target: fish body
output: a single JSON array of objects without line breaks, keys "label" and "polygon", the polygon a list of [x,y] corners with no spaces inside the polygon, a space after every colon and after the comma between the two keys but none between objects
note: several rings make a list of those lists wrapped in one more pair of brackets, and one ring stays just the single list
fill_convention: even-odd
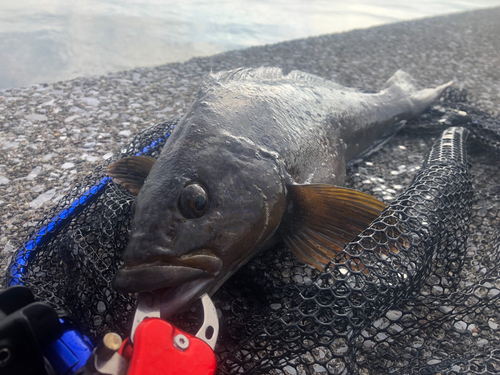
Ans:
[{"label": "fish body", "polygon": [[279,68],[254,69],[241,69],[210,75],[203,84],[192,106],[176,128],[157,161],[147,157],[133,157],[120,160],[108,167],[108,174],[139,195],[134,203],[131,236],[124,254],[124,267],[118,271],[112,285],[117,289],[128,292],[166,289],[163,314],[167,317],[188,306],[205,292],[212,293],[228,278],[258,252],[282,241],[302,260],[320,269],[348,242],[372,221],[384,207],[382,203],[365,194],[340,187],[344,184],[346,163],[395,132],[401,121],[418,115],[439,97],[448,84],[432,89],[417,90],[410,76],[399,70],[379,93],[368,94],[347,88],[306,73],[296,71],[284,76]]}]

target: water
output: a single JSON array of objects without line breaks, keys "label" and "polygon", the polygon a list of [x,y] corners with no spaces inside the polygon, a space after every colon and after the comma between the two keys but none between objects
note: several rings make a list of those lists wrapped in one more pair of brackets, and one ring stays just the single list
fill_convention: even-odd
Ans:
[{"label": "water", "polygon": [[437,1],[357,0],[350,4],[325,0],[279,0],[275,1],[255,0],[103,0],[69,1],[65,0],[0,0],[0,88],[25,86],[30,84],[58,81],[81,76],[96,75],[139,67],[160,65],[170,62],[181,62],[195,56],[209,55],[230,50],[329,33],[339,32],[404,20],[500,5],[500,0],[441,0]]}]

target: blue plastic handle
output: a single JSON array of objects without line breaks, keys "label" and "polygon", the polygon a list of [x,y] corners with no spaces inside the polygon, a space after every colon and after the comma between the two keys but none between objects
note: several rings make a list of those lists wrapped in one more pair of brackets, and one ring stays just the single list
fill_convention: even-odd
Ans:
[{"label": "blue plastic handle", "polygon": [[43,353],[52,366],[57,375],[72,375],[80,368],[85,365],[92,352],[94,347],[89,338],[85,336],[80,332],[70,323],[63,319],[60,320],[64,327],[64,333],[59,339],[49,346],[44,349]]}]

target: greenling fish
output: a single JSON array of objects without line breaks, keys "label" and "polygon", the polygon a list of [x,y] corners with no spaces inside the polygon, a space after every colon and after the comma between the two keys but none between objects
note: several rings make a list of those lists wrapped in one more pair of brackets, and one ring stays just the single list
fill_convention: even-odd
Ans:
[{"label": "greenling fish", "polygon": [[131,292],[165,289],[164,318],[187,308],[204,293],[214,293],[220,285],[257,253],[282,241],[304,262],[321,269],[351,240],[372,222],[385,206],[373,197],[354,190],[343,188],[347,161],[378,146],[398,130],[402,121],[419,114],[431,105],[451,83],[431,89],[418,90],[409,75],[400,70],[390,78],[379,93],[366,94],[297,70],[283,76],[280,68],[235,69],[209,75],[188,112],[179,123],[157,160],[143,156],[123,158],[109,166],[106,172],[118,183],[138,194],[132,209],[131,237],[124,253],[124,266],[116,274],[113,285],[116,290]]}]

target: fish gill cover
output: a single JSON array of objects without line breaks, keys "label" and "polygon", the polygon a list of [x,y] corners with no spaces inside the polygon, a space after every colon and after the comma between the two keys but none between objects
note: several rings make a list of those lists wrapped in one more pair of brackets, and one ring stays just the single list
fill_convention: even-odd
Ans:
[{"label": "fish gill cover", "polygon": [[[350,169],[346,185],[374,195],[390,204],[381,215],[338,254],[323,273],[302,264],[283,245],[257,256],[229,280],[212,298],[220,313],[220,333],[216,351],[220,374],[385,374],[389,373],[408,374],[491,374],[500,372],[500,251],[499,220],[500,192],[498,188],[500,127],[497,120],[467,104],[465,92],[454,89],[425,114],[407,124],[406,128],[381,150]],[[116,293],[110,286],[126,244],[130,227],[130,210],[134,195],[106,179],[104,166],[98,168],[54,207],[28,236],[9,268],[8,282],[27,284],[39,299],[76,316],[84,333],[97,340],[110,330],[128,336],[137,295]],[[151,127],[140,134],[111,161],[130,155],[146,155],[157,157],[178,119]],[[196,331],[202,318],[200,306],[174,317],[173,324],[189,332]]]}]

